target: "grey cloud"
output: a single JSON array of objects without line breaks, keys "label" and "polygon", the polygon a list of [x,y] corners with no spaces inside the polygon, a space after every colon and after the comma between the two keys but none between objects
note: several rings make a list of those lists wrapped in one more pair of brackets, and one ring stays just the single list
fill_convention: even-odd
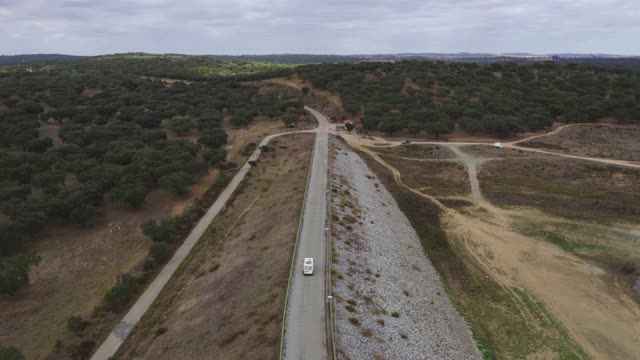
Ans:
[{"label": "grey cloud", "polygon": [[636,40],[640,35],[640,5],[634,0],[383,0],[343,0],[314,1],[308,0],[186,0],[180,1],[158,0],[0,0],[0,53],[63,52],[77,54],[97,54],[130,51],[204,53],[343,53],[446,52],[468,51],[475,52],[586,52],[640,54],[640,46]]}]

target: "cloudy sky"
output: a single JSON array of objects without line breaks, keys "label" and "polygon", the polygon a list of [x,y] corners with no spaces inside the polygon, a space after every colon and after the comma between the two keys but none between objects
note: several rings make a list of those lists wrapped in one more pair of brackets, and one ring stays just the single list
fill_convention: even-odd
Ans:
[{"label": "cloudy sky", "polygon": [[419,52],[478,52],[585,53],[640,54],[640,0],[335,0],[0,0],[0,54],[43,53],[60,53],[88,55],[122,52],[137,52],[207,54],[264,54],[283,53],[352,54]]}]

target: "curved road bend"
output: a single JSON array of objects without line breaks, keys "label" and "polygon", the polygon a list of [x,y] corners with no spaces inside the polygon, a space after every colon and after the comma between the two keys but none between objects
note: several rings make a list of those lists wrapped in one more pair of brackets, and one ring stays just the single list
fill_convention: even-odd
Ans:
[{"label": "curved road bend", "polygon": [[[305,107],[319,122],[307,192],[304,205],[302,228],[295,258],[286,318],[283,357],[288,360],[327,360],[327,345],[325,321],[325,267],[326,236],[325,231],[326,222],[328,171],[328,133],[330,129],[329,123],[323,115],[313,109]],[[315,258],[314,276],[304,276],[302,272],[303,259],[307,257]]]},{"label": "curved road bend", "polygon": [[[233,178],[229,184],[197,224],[173,256],[135,303],[121,321],[112,331],[94,354],[90,360],[107,360],[114,355],[132,330],[149,308],[180,265],[188,255],[197,242],[207,229],[213,220],[223,208],[251,168],[248,162],[257,160],[261,153],[261,148],[257,148],[245,164]],[[329,125],[325,118],[316,116],[320,122],[319,127],[315,130],[286,132],[267,136],[260,142],[259,146],[264,146],[272,139],[282,135],[297,133],[313,133],[324,134],[325,140]],[[313,114],[313,109],[309,109]]]}]

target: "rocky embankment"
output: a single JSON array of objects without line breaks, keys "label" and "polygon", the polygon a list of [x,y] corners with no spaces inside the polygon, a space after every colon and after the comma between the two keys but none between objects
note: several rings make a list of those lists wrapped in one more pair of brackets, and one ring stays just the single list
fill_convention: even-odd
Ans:
[{"label": "rocky embankment", "polygon": [[469,327],[453,307],[437,273],[424,253],[417,234],[390,194],[358,155],[337,139],[332,139],[332,231],[334,251],[333,275],[336,309],[337,347],[341,359],[482,359],[481,355],[473,339]]}]

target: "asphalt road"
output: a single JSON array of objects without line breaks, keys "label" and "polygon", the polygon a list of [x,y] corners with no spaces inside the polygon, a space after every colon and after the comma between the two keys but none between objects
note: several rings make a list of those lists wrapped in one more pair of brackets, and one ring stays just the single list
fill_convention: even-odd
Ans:
[{"label": "asphalt road", "polygon": [[[251,167],[248,161],[257,160],[261,152],[258,148],[234,177],[229,184],[201,219],[177,251],[120,322],[112,331],[94,354],[90,360],[107,360],[115,354],[133,328],[147,311],[164,287],[187,256],[213,220],[224,207]],[[311,131],[296,131],[277,134],[267,136],[261,141],[259,146],[265,145],[272,139],[279,136],[292,133],[314,133],[316,129]],[[317,130],[322,129],[319,133],[324,133],[324,143],[326,148],[328,124],[324,118],[324,123],[321,121]],[[325,151],[325,172],[326,170],[326,150]]]},{"label": "asphalt road", "polygon": [[[285,328],[284,358],[290,360],[302,360],[327,359],[327,351],[325,317],[325,269],[326,235],[325,231],[327,202],[328,162],[328,141],[329,123],[323,115],[308,107],[306,109],[317,118],[319,125],[317,132],[308,187],[304,205],[302,228],[294,264],[294,272],[292,277]],[[303,259],[308,257],[315,258],[314,276],[304,276],[302,268]]]}]

